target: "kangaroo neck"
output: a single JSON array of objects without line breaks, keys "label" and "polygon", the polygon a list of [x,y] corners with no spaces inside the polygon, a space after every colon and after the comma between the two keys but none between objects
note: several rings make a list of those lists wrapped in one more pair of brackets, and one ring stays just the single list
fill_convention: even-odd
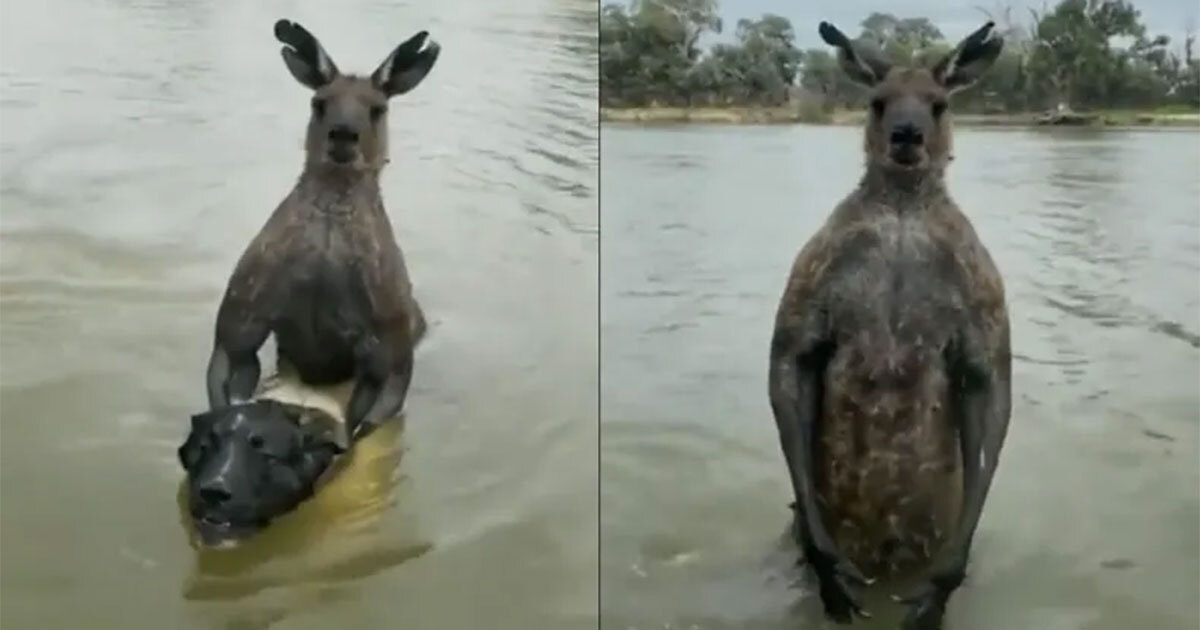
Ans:
[{"label": "kangaroo neck", "polygon": [[378,169],[357,169],[323,166],[308,166],[302,173],[295,187],[296,195],[307,202],[318,212],[331,214],[346,215],[372,210],[382,202],[378,178]]},{"label": "kangaroo neck", "polygon": [[860,190],[864,197],[891,207],[898,211],[927,206],[931,202],[947,196],[944,181],[944,167],[936,166],[924,169],[903,170],[876,163],[869,163],[859,185]]}]

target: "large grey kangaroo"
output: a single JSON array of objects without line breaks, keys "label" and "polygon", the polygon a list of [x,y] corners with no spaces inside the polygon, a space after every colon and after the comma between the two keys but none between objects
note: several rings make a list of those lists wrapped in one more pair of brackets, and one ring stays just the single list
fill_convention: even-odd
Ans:
[{"label": "large grey kangaroo", "polygon": [[924,586],[901,600],[911,605],[903,627],[924,630],[940,628],[947,601],[964,579],[970,548],[1007,433],[1011,404],[1011,360],[1008,316],[1002,277],[980,239],[947,190],[943,176],[952,156],[948,95],[975,82],[993,63],[1004,45],[988,21],[931,68],[895,67],[856,45],[831,24],[821,22],[818,33],[838,51],[842,71],[870,89],[870,110],[865,127],[866,169],[859,183],[798,254],[777,312],[769,368],[770,399],[794,492],[794,534],[817,578],[826,615],[842,624],[865,612],[851,586],[873,579],[905,575],[923,577]]},{"label": "large grey kangaroo", "polygon": [[207,374],[208,405],[214,409],[251,399],[261,375],[257,353],[269,334],[275,334],[279,358],[294,368],[302,381],[318,385],[355,380],[345,417],[348,434],[355,439],[402,409],[412,375],[414,346],[425,332],[425,319],[413,295],[402,252],[396,241],[381,196],[378,175],[387,162],[387,115],[389,98],[409,92],[422,82],[437,60],[440,48],[422,30],[394,49],[369,77],[342,74],[315,37],[298,24],[282,19],[273,26],[287,68],[297,81],[314,91],[306,140],[306,160],[297,182],[238,260],[217,313],[214,344]]}]

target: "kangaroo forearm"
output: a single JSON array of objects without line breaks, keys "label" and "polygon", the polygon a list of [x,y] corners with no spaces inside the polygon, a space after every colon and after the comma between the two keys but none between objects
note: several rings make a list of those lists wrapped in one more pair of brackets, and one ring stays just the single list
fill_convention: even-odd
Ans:
[{"label": "kangaroo forearm", "polygon": [[248,401],[252,398],[261,374],[261,368],[256,352],[246,352],[232,353],[219,345],[214,348],[207,372],[207,391],[210,410],[236,403]]},{"label": "kangaroo forearm", "polygon": [[348,434],[353,436],[366,429],[399,414],[404,404],[411,376],[411,368],[407,366],[402,370],[391,373],[382,382],[370,377],[362,377],[357,384],[348,405],[346,421]]}]

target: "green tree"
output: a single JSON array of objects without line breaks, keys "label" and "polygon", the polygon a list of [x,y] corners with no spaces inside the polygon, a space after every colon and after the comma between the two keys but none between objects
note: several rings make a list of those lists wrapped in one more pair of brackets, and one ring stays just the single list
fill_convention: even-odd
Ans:
[{"label": "green tree", "polygon": [[642,105],[676,103],[681,99],[681,85],[692,65],[687,46],[688,28],[674,20],[661,3],[655,4],[645,2],[636,7],[632,13],[627,11],[623,5],[610,4],[603,7],[600,24],[600,53],[601,101],[607,105]]},{"label": "green tree", "polygon": [[1194,22],[1190,22],[1185,28],[1184,53],[1183,58],[1176,58],[1176,76],[1172,91],[1176,101],[1193,107],[1200,107],[1200,59],[1196,59],[1194,50],[1196,35]]},{"label": "green tree", "polygon": [[1049,91],[1057,104],[1073,107],[1082,107],[1107,97],[1116,75],[1124,69],[1112,49],[1112,40],[1117,37],[1142,38],[1145,30],[1139,21],[1139,12],[1125,0],[1062,0],[1052,11],[1040,13],[1033,11],[1033,46],[1028,68],[1036,79],[1049,84]]},{"label": "green tree", "polygon": [[794,45],[795,33],[790,21],[783,17],[772,14],[764,14],[759,20],[753,21],[745,19],[739,20],[736,30],[736,37],[746,53],[772,66],[780,81],[787,86],[793,85],[796,81],[803,54]]},{"label": "green tree", "polygon": [[[788,102],[793,86],[805,91],[807,104],[815,98],[827,108],[862,105],[864,91],[841,72],[831,51],[824,48],[801,51],[795,48],[795,31],[787,19],[773,14],[737,21],[733,43],[719,43],[706,52],[697,47],[702,34],[722,30],[715,0],[633,0],[632,4],[608,4],[602,10],[600,25],[601,100],[605,106],[684,105],[776,105]],[[1131,0],[1060,0],[1050,9],[1029,12],[1033,20],[1026,25],[1013,18],[1012,7],[1002,5],[983,12],[995,21],[1006,45],[999,59],[974,88],[955,97],[958,111],[1027,111],[1063,104],[1080,110],[1095,107],[1150,107],[1174,103],[1200,108],[1200,61],[1194,56],[1195,27],[1189,24],[1182,39],[1182,55],[1171,48],[1168,36],[1148,34]],[[929,65],[950,50],[951,44],[929,19],[874,12],[863,19],[858,43],[902,64]]]},{"label": "green tree", "polygon": [[635,0],[633,4],[633,12],[641,24],[658,29],[664,40],[672,42],[680,48],[679,52],[690,61],[697,59],[700,53],[696,43],[705,32],[721,33],[722,23],[717,12],[717,0]]},{"label": "green tree", "polygon": [[942,33],[926,18],[898,18],[892,14],[875,12],[861,22],[862,32],[857,41],[870,46],[881,51],[886,58],[898,63],[911,63],[917,60],[917,54],[944,40]]}]

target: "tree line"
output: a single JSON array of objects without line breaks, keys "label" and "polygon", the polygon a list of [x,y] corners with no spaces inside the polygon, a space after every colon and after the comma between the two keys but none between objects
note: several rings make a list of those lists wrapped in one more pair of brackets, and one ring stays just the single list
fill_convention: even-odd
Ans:
[{"label": "tree line", "polygon": [[[803,100],[827,110],[860,106],[863,90],[846,79],[838,69],[836,55],[829,48],[797,49],[793,25],[784,17],[768,14],[756,19],[739,19],[734,28],[734,43],[718,43],[704,51],[698,46],[702,35],[723,32],[716,0],[633,0],[632,4],[606,4],[602,9],[600,27],[601,102],[607,107],[684,106],[781,106]],[[1031,12],[1026,20],[1015,20],[1010,7],[988,12],[1006,42],[1002,55],[977,86],[956,97],[956,109],[980,112],[1025,112],[1063,106],[1079,110],[1107,108],[1154,108],[1172,105],[1200,108],[1200,60],[1195,57],[1195,27],[1185,27],[1180,46],[1172,46],[1170,36],[1149,34],[1136,7],[1128,0],[1061,0],[1050,9]],[[862,20],[857,42],[898,63],[928,63],[950,50],[953,45],[929,19],[876,12]]]}]

